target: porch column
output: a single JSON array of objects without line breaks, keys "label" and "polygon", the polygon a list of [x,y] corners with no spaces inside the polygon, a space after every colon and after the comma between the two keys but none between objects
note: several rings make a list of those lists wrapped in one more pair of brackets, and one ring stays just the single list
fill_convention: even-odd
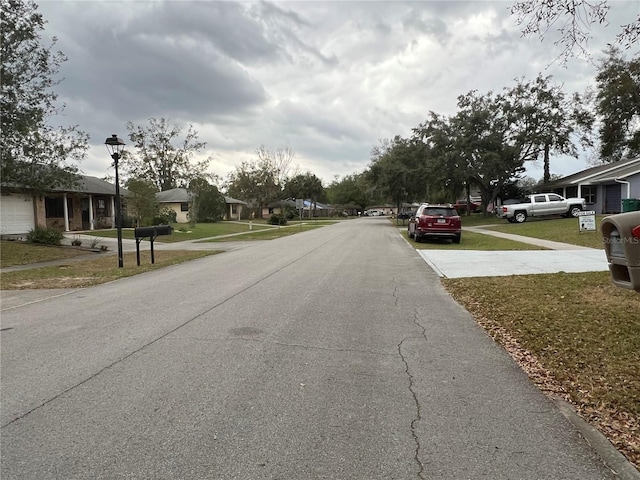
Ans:
[{"label": "porch column", "polygon": [[92,195],[89,195],[89,218],[90,230],[94,230],[95,226],[94,225],[94,217]]},{"label": "porch column", "polygon": [[112,224],[111,228],[115,228],[116,226],[116,216],[115,201],[115,197],[111,197],[111,204],[112,220],[111,224]]},{"label": "porch column", "polygon": [[69,226],[69,217],[68,210],[67,195],[65,192],[63,195],[63,207],[64,227],[64,231],[66,232],[70,231]]}]

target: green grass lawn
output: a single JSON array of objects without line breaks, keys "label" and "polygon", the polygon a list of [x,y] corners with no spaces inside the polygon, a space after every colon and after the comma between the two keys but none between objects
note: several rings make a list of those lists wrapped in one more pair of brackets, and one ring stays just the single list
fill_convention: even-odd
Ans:
[{"label": "green grass lawn", "polygon": [[[199,223],[192,227],[186,224],[172,224],[173,230],[172,235],[163,235],[156,238],[155,242],[168,243],[189,240],[197,240],[228,235],[242,234],[243,235],[224,239],[217,239],[211,241],[227,241],[261,239],[269,239],[291,234],[297,232],[265,233],[269,231],[280,230],[277,225],[271,225],[264,219],[250,221],[234,222]],[[289,228],[303,224],[303,230],[332,224],[342,220],[332,219],[321,219],[314,218],[308,219],[289,221],[285,227]],[[110,230],[88,231],[82,232],[83,235],[89,235],[101,238],[117,238],[117,229],[108,229]],[[122,233],[122,239],[135,239],[134,228],[123,228]]]},{"label": "green grass lawn", "polygon": [[[197,224],[192,228],[185,224],[172,224],[173,229],[173,233],[170,235],[157,236],[156,242],[178,242],[188,240],[196,240],[216,236],[247,232],[255,230],[275,228],[273,226],[267,225],[265,221],[247,221],[242,223],[230,222],[204,223]],[[82,232],[82,234],[105,238],[117,238],[117,229],[111,229],[110,230],[88,231]],[[127,239],[135,239],[134,230],[133,228],[122,229],[122,238]]]},{"label": "green grass lawn", "polygon": [[580,233],[579,228],[578,219],[574,218],[559,218],[529,219],[525,222],[521,224],[513,224],[509,223],[505,220],[501,220],[496,224],[490,226],[491,230],[542,239],[601,249],[603,248],[603,244],[599,229],[600,223],[604,215],[596,215],[596,223],[598,230],[594,232],[584,232]]},{"label": "green grass lawn", "polygon": [[544,248],[538,246],[471,232],[467,232],[463,231],[460,244],[454,244],[451,240],[427,239],[422,239],[419,243],[408,237],[406,228],[401,233],[411,244],[415,249],[435,249],[458,250],[482,250],[486,251],[505,250],[544,250]]},{"label": "green grass lawn", "polygon": [[290,223],[285,226],[266,229],[254,230],[240,235],[224,237],[220,237],[203,240],[201,242],[217,242],[240,241],[265,240],[271,240],[282,237],[296,234],[301,232],[316,229],[331,223],[321,222],[314,223],[313,221],[308,223]]}]

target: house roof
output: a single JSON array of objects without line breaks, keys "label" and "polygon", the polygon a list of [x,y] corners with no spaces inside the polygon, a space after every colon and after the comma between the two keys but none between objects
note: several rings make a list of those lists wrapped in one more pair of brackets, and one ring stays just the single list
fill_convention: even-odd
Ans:
[{"label": "house roof", "polygon": [[156,198],[159,203],[187,203],[191,201],[191,196],[188,191],[184,188],[176,188],[160,192],[155,194]]},{"label": "house roof", "polygon": [[[72,186],[56,187],[49,190],[50,192],[63,193],[79,193],[105,195],[115,195],[115,184],[109,182],[93,176],[82,175],[78,175],[78,183]],[[18,186],[10,184],[3,183],[2,188],[19,188]],[[121,186],[120,191],[121,195],[125,195],[129,194],[129,191]]]},{"label": "house roof", "polygon": [[[183,188],[177,188],[165,191],[156,193],[156,198],[159,203],[186,203],[191,202],[192,196],[187,189]],[[225,196],[225,204],[238,204],[247,205],[247,203],[243,201],[235,199],[229,196]]]},{"label": "house roof", "polygon": [[225,202],[228,204],[238,204],[247,205],[247,202],[241,201],[243,200],[238,200],[228,196],[225,196]]},{"label": "house roof", "polygon": [[[54,189],[54,191],[67,191],[94,194],[115,195],[115,184],[108,182],[97,177],[81,175],[80,183],[76,188],[68,189]],[[128,191],[121,187],[119,192],[122,194],[128,193]]]},{"label": "house roof", "polygon": [[595,184],[614,181],[616,179],[624,179],[630,176],[640,174],[640,157],[633,159],[628,159],[601,165],[584,170],[549,183],[548,185],[553,187],[575,185],[581,184],[586,185]]}]

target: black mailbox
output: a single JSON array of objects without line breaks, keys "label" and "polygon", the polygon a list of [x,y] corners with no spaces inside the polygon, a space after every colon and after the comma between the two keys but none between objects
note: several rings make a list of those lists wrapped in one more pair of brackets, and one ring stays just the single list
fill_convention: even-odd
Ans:
[{"label": "black mailbox", "polygon": [[613,283],[619,287],[630,289],[640,292],[640,211],[606,216],[601,223],[601,230],[606,254]]},{"label": "black mailbox", "polygon": [[173,228],[169,225],[157,225],[156,227],[155,225],[156,231],[156,235],[168,235],[172,234],[173,230]]},{"label": "black mailbox", "polygon": [[173,233],[173,228],[169,225],[156,225],[158,226],[142,227],[135,228],[134,234],[136,238],[153,237],[160,235],[169,235]]},{"label": "black mailbox", "polygon": [[155,226],[135,228],[134,233],[136,239],[136,243],[137,265],[140,266],[140,251],[139,246],[142,239],[148,236],[150,240],[151,260],[151,264],[155,263],[154,248],[154,241],[157,236],[162,235],[171,235],[174,229],[169,225],[157,225]]}]

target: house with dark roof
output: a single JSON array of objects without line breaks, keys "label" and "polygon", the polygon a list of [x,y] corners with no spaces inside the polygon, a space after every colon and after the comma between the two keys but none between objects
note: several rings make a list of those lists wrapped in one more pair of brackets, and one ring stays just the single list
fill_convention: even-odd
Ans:
[{"label": "house with dark roof", "polygon": [[545,185],[545,190],[554,192],[567,197],[577,197],[584,198],[588,209],[602,214],[607,213],[620,213],[622,209],[622,202],[626,199],[640,199],[640,157],[596,166],[559,179]]},{"label": "house with dark roof", "polygon": [[261,208],[262,218],[266,218],[271,215],[278,215],[284,212],[288,208],[294,209],[297,211],[302,210],[302,217],[308,217],[312,216],[317,217],[327,217],[335,213],[335,209],[328,205],[307,199],[297,201],[289,199],[273,202]]},{"label": "house with dark roof", "polygon": [[[96,177],[80,175],[78,184],[72,187],[56,188],[42,195],[33,193],[23,189],[3,186],[0,198],[0,234],[5,235],[25,234],[36,227],[55,228],[64,231],[73,231],[90,230],[104,228],[115,228],[115,185]],[[121,188],[121,196],[128,193],[126,189]]]},{"label": "house with dark roof", "polygon": [[[191,194],[186,188],[176,188],[169,190],[156,193],[156,198],[161,208],[168,207],[176,213],[176,219],[177,223],[188,223],[188,213],[193,199]],[[227,220],[240,220],[243,211],[243,207],[247,205],[246,202],[225,196],[226,209],[224,219]]]}]

